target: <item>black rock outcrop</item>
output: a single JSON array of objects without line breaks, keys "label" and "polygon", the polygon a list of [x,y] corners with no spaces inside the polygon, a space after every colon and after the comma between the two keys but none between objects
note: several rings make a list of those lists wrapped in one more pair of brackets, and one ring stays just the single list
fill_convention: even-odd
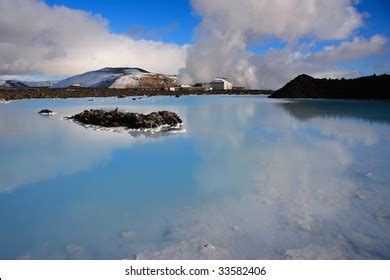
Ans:
[{"label": "black rock outcrop", "polygon": [[68,118],[68,119],[72,119],[79,123],[83,124],[87,124],[105,127],[125,127],[131,129],[144,129],[157,128],[163,126],[167,126],[168,130],[176,128],[180,124],[182,124],[182,121],[179,116],[175,113],[167,111],[163,111],[153,112],[149,114],[132,113],[120,112],[117,107],[116,109],[111,111],[99,110],[95,110],[93,109],[85,111]]},{"label": "black rock outcrop", "polygon": [[297,77],[278,90],[273,93],[269,98],[318,98],[341,99],[390,99],[390,95],[387,90],[390,86],[390,75],[370,76],[353,79],[317,79],[307,75],[303,74]]},{"label": "black rock outcrop", "polygon": [[40,113],[38,114],[45,115],[51,115],[55,113],[51,110],[47,109],[43,109],[37,113]]}]

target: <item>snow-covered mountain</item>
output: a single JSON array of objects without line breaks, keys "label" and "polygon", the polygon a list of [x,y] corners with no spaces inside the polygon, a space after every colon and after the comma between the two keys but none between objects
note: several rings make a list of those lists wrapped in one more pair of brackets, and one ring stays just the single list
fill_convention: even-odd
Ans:
[{"label": "snow-covered mountain", "polygon": [[50,87],[57,83],[59,81],[22,81],[22,83],[23,83],[30,87],[38,87],[36,88],[45,87]]},{"label": "snow-covered mountain", "polygon": [[153,73],[147,71],[140,68],[128,68],[124,67],[116,68],[107,67],[105,68],[88,72],[65,79],[56,83],[51,87],[58,88],[64,88],[72,86],[88,87],[95,88],[135,88],[139,87],[146,88],[166,88],[175,86],[177,82],[177,78],[176,76]]},{"label": "snow-covered mountain", "polygon": [[7,80],[5,81],[1,81],[0,83],[0,87],[5,88],[28,88],[29,86],[22,82],[14,80]]}]

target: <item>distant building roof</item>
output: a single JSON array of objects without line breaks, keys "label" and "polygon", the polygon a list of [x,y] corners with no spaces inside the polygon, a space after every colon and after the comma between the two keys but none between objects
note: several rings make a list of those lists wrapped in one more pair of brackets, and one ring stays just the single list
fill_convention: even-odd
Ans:
[{"label": "distant building roof", "polygon": [[212,84],[214,82],[230,82],[225,78],[219,77],[215,77],[213,81],[212,80]]}]

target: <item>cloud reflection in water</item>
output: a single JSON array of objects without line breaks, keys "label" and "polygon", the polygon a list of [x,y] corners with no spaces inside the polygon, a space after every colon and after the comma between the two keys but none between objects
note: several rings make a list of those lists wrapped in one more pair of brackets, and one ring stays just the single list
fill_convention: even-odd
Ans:
[{"label": "cloud reflection in water", "polygon": [[[143,252],[137,257],[162,259],[179,258],[258,258],[338,259],[351,258],[390,258],[389,223],[385,224],[374,218],[380,211],[390,213],[390,208],[380,208],[390,197],[390,190],[385,188],[369,193],[358,183],[360,176],[350,171],[355,168],[356,152],[365,152],[385,139],[389,139],[390,131],[387,125],[388,112],[382,110],[380,114],[370,118],[370,108],[365,110],[360,104],[344,104],[347,114],[340,119],[333,107],[339,104],[317,102],[314,107],[305,102],[299,103],[299,113],[311,117],[300,118],[293,115],[286,102],[276,103],[261,102],[248,104],[225,105],[218,110],[212,106],[204,106],[201,114],[189,111],[190,126],[203,162],[197,171],[199,187],[205,195],[199,199],[197,207],[190,208],[179,220],[173,222],[175,239],[182,241],[153,252]],[[212,245],[212,253],[200,249],[206,244]],[[375,161],[378,156],[375,150],[368,161]],[[388,182],[390,175],[382,174]],[[383,104],[379,102],[379,109],[383,109]],[[318,108],[320,114],[314,115]],[[261,133],[252,133],[258,129]],[[366,196],[359,196],[364,191]]]}]

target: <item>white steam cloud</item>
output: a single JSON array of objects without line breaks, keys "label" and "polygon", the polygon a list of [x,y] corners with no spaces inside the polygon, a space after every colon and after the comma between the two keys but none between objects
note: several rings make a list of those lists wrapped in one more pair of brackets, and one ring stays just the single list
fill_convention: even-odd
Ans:
[{"label": "white steam cloud", "polygon": [[128,66],[141,67],[151,71],[176,74],[178,69],[184,66],[186,54],[186,46],[177,45],[145,40],[135,40],[127,36],[109,33],[108,22],[100,16],[62,6],[49,6],[42,1],[36,0],[0,0],[0,75],[22,74],[29,73],[38,73],[61,76],[78,74],[82,72],[108,66]]},{"label": "white steam cloud", "polygon": [[[363,24],[363,15],[357,11],[351,0],[293,0],[289,1],[279,0],[270,1],[266,0],[228,0],[224,1],[214,0],[193,0],[192,4],[196,12],[203,18],[196,31],[196,43],[189,48],[185,68],[180,70],[180,78],[183,83],[190,83],[209,80],[216,76],[223,76],[231,80],[236,84],[253,88],[260,87],[275,88],[302,72],[318,76],[337,76],[351,74],[333,66],[332,62],[354,59],[382,52],[386,43],[386,38],[377,34],[369,39],[357,37],[351,41],[347,39]],[[341,42],[339,46],[330,46],[317,53],[302,51],[303,47],[298,41],[304,37],[313,38],[317,40],[347,40]],[[247,50],[249,46],[260,43],[271,38],[277,38],[287,45],[281,49],[271,49],[263,55],[256,55]]]}]

